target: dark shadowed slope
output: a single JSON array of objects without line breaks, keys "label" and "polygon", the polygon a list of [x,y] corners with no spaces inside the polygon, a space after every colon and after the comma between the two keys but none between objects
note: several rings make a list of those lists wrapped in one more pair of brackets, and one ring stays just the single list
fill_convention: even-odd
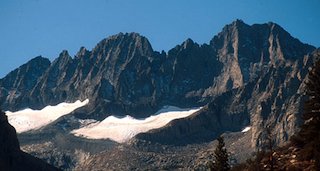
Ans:
[{"label": "dark shadowed slope", "polygon": [[0,170],[5,171],[56,171],[60,170],[46,163],[41,160],[21,151],[19,145],[15,130],[8,122],[6,115],[1,111],[0,114]]}]

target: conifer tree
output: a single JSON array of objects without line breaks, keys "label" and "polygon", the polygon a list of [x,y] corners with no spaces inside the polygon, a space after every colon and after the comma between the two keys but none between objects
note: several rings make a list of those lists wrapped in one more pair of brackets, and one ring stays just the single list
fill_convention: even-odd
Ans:
[{"label": "conifer tree", "polygon": [[309,99],[305,101],[305,105],[304,109],[305,111],[302,116],[302,119],[307,120],[313,119],[311,120],[314,121],[309,124],[318,123],[320,123],[320,58],[318,55],[311,69],[308,74],[308,78],[306,82],[306,93],[309,97]]},{"label": "conifer tree", "polygon": [[319,171],[320,171],[320,145],[318,142],[318,145],[317,145],[315,154],[314,159],[315,160],[314,165],[314,170]]},{"label": "conifer tree", "polygon": [[305,82],[306,86],[306,93],[309,97],[309,99],[305,101],[304,111],[302,118],[306,122],[300,126],[300,130],[297,135],[298,136],[293,136],[292,140],[295,144],[301,148],[300,158],[304,160],[308,160],[315,159],[317,153],[317,145],[319,144],[318,140],[320,139],[320,59],[319,55],[317,55],[314,62],[312,67],[309,71],[307,81]]},{"label": "conifer tree", "polygon": [[228,159],[229,157],[227,151],[225,147],[224,139],[221,135],[216,139],[218,140],[218,144],[214,152],[215,162],[210,164],[210,170],[213,171],[226,171],[230,170],[230,167],[228,163]]},{"label": "conifer tree", "polygon": [[273,171],[274,169],[274,160],[273,156],[274,148],[275,141],[274,141],[272,133],[272,130],[268,125],[265,129],[265,130],[267,134],[267,138],[269,153],[269,163],[270,171]]}]

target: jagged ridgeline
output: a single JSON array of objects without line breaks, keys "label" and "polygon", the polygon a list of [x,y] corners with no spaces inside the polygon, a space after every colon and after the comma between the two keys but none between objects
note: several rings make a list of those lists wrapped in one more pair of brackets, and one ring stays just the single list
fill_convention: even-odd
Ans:
[{"label": "jagged ridgeline", "polygon": [[203,106],[214,97],[228,90],[239,87],[258,75],[270,65],[277,66],[289,60],[294,60],[313,50],[314,47],[304,44],[293,38],[277,24],[272,23],[250,26],[237,19],[233,24],[228,25],[216,36],[207,44],[199,45],[190,39],[170,50],[168,54],[155,52],[146,38],[136,33],[114,35],[101,41],[90,51],[82,47],[75,57],[71,58],[67,51],[63,51],[58,58],[51,63],[47,58],[37,57],[8,74],[5,78],[0,80],[2,105],[4,109],[14,111],[27,107],[39,109],[49,105],[54,105],[61,102],[72,102],[89,98],[90,104],[84,112],[97,119],[102,119],[111,114],[122,115],[129,113],[136,117],[142,117],[150,115],[164,105],[173,105],[183,107]]},{"label": "jagged ridgeline", "polygon": [[63,51],[58,58],[51,63],[47,58],[37,57],[13,71],[0,80],[0,101],[4,110],[16,111],[28,107],[35,109],[40,109],[48,105],[55,105],[62,102],[72,102],[89,99],[89,104],[73,112],[78,118],[90,118],[101,120],[111,115],[130,115],[137,118],[149,116],[164,106],[169,105],[188,108],[203,106],[201,110],[187,118],[172,121],[165,127],[137,135],[134,141],[136,148],[141,148],[137,144],[148,141],[168,145],[176,145],[200,143],[213,141],[220,134],[227,131],[238,131],[247,126],[251,126],[250,141],[253,148],[258,147],[261,143],[261,132],[266,125],[273,126],[278,144],[286,142],[290,136],[296,132],[300,121],[304,97],[304,81],[315,54],[320,52],[312,46],[300,42],[278,25],[274,23],[248,25],[239,19],[232,23],[225,26],[219,34],[211,39],[210,43],[200,45],[189,39],[173,48],[167,53],[154,51],[146,38],[136,33],[118,34],[102,40],[90,51],[82,47],[75,57],[71,58],[67,51]]}]

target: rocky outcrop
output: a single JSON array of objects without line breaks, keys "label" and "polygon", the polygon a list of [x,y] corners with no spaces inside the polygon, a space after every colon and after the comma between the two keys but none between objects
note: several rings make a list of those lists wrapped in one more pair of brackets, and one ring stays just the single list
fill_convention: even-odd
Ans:
[{"label": "rocky outcrop", "polygon": [[19,146],[19,142],[17,138],[15,130],[8,122],[6,115],[1,111],[0,112],[0,170],[7,171],[55,171],[60,170],[46,163],[39,159],[32,156],[21,151]]}]

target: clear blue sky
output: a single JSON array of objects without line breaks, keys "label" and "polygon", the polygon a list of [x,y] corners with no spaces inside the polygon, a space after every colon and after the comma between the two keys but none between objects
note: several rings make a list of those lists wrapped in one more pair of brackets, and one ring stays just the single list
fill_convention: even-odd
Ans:
[{"label": "clear blue sky", "polygon": [[320,47],[320,0],[197,0],[84,0],[0,0],[0,78],[4,77],[7,73],[39,55],[46,57],[52,61],[59,55],[62,50],[66,49],[73,58],[82,45],[90,50],[102,39],[121,32],[136,32],[148,38],[152,45],[153,49],[159,51],[163,50],[167,51],[189,38],[200,44],[208,43],[212,37],[221,31],[223,27],[237,19],[241,19],[249,25],[266,23],[271,21],[280,25],[294,37],[305,43]]}]

